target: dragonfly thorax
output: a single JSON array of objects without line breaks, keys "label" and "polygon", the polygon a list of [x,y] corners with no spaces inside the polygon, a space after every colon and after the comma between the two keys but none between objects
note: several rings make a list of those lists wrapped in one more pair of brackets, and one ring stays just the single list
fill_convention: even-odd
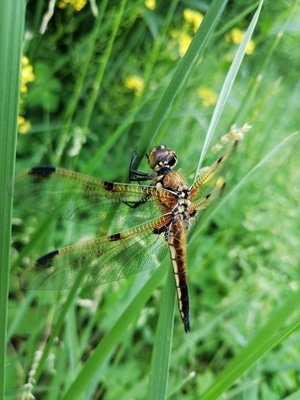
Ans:
[{"label": "dragonfly thorax", "polygon": [[191,204],[191,202],[189,198],[190,192],[189,190],[185,190],[178,193],[178,197],[176,206],[173,208],[172,213],[174,220],[183,220],[185,225],[185,229],[188,229],[190,224],[190,219],[191,217],[189,209]]}]

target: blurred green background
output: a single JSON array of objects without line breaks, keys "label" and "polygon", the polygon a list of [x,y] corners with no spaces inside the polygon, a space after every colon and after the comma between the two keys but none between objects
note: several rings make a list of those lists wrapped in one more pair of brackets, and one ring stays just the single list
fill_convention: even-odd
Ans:
[{"label": "blurred green background", "polygon": [[[216,102],[229,68],[253,16],[256,4],[246,0],[229,2],[201,58],[197,60],[164,119],[157,136],[152,137],[147,128],[155,111],[211,2],[191,0],[167,2],[143,1],[57,1],[51,14],[51,2],[28,0],[26,16],[16,171],[35,165],[53,165],[71,169],[107,180],[126,182],[131,154],[136,148],[141,156],[153,146],[162,143],[176,150],[179,160],[178,166],[188,182],[192,182]],[[173,399],[199,399],[208,388],[217,385],[219,375],[248,344],[291,295],[299,290],[299,200],[299,135],[290,136],[299,129],[300,13],[299,2],[288,0],[279,2],[266,1],[210,146],[215,145],[233,124],[251,123],[252,129],[241,142],[226,172],[228,192],[235,188],[253,167],[258,169],[222,205],[188,246],[188,265],[191,308],[191,334],[185,335],[176,309],[170,356],[168,396]],[[127,305],[148,278],[144,273],[129,280],[82,290],[69,306],[66,317],[49,346],[47,358],[40,364],[36,357],[44,348],[50,333],[57,325],[68,293],[48,292],[25,292],[19,289],[19,275],[28,263],[52,249],[105,234],[100,228],[63,223],[15,203],[12,251],[13,264],[10,289],[8,365],[7,370],[8,399],[29,398],[31,390],[37,399],[58,399],[78,376],[95,348],[112,328]],[[165,283],[163,279],[141,312],[122,333],[121,339],[111,344],[110,351],[77,399],[146,399],[151,356]],[[224,384],[221,397],[212,394],[206,398],[241,399],[295,399],[300,397],[299,332],[296,328],[300,317],[296,308],[283,327],[289,324],[296,332],[280,340],[267,352],[261,351],[257,362],[229,385]],[[209,165],[218,157],[208,152],[203,165]],[[139,169],[147,172],[147,162],[144,156]],[[170,269],[170,261],[163,264]]]}]

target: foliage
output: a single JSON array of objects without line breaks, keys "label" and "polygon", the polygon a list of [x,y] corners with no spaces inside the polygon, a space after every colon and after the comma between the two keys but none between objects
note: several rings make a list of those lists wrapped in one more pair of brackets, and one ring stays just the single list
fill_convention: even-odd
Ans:
[{"label": "foliage", "polygon": [[[253,127],[239,146],[226,172],[228,193],[235,188],[202,231],[197,231],[188,248],[189,288],[191,300],[191,334],[185,335],[176,312],[171,344],[168,394],[172,399],[233,398],[282,399],[298,392],[299,384],[299,314],[296,303],[287,303],[299,297],[298,245],[299,219],[299,196],[298,173],[299,135],[290,136],[299,128],[298,44],[300,11],[293,1],[277,2],[266,1],[238,74],[230,92],[212,141],[214,146],[233,124],[250,123]],[[207,48],[191,66],[190,75],[179,80],[177,97],[165,115],[156,138],[148,128],[164,94],[206,13],[210,2],[114,2],[58,2],[51,17],[46,2],[28,1],[24,52],[32,67],[34,80],[27,83],[27,91],[22,100],[20,114],[28,124],[19,129],[16,169],[42,164],[54,164],[114,181],[126,181],[130,156],[135,147],[141,155],[146,147],[164,143],[175,149],[179,157],[179,166],[188,182],[192,182],[218,95],[256,8],[252,1],[232,2],[226,7],[216,30],[209,32]],[[149,278],[145,273],[131,279],[76,292],[22,292],[18,285],[19,275],[27,262],[54,248],[104,234],[99,227],[77,226],[52,219],[16,204],[13,223],[12,266],[9,311],[9,335],[7,379],[7,399],[36,397],[46,399],[68,398],[68,389],[72,386],[85,392],[77,398],[110,399],[145,399],[147,391],[153,349],[162,339],[157,334],[157,321],[164,295],[165,271],[157,270]],[[208,153],[203,165],[210,165],[217,156]],[[256,348],[258,353],[254,366],[250,359]],[[239,183],[252,169],[256,170],[238,187]],[[144,156],[139,169],[148,170]],[[162,267],[170,268],[168,259]]]}]

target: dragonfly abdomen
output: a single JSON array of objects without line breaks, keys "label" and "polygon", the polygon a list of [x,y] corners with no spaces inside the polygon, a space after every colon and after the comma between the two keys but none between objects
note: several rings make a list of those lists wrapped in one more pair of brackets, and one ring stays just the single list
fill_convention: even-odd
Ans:
[{"label": "dragonfly abdomen", "polygon": [[186,233],[185,222],[181,219],[177,219],[170,227],[168,238],[168,244],[170,252],[174,274],[176,289],[179,310],[184,326],[186,332],[190,331],[189,314],[189,301],[187,280],[186,267]]}]

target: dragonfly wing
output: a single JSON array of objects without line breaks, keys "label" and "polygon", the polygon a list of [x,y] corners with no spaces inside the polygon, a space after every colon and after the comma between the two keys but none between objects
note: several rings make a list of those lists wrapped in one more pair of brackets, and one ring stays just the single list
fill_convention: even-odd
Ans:
[{"label": "dragonfly wing", "polygon": [[167,253],[167,247],[163,228],[170,223],[171,215],[167,214],[148,223],[117,234],[112,235],[55,250],[41,257],[26,270],[21,278],[21,286],[25,289],[69,289],[73,287],[80,287],[100,284],[121,279],[150,268],[158,266]]},{"label": "dragonfly wing", "polygon": [[144,185],[125,184],[109,182],[61,168],[47,167],[36,167],[24,171],[15,176],[14,187],[15,202],[24,203],[33,208],[41,210],[56,217],[76,222],[97,225],[114,220],[113,226],[124,226],[125,217],[130,214],[126,228],[134,226],[143,222],[146,216],[151,219],[161,215],[158,198],[169,198],[171,195],[169,191],[162,189]]},{"label": "dragonfly wing", "polygon": [[218,160],[209,167],[204,168],[190,189],[191,193],[190,198],[191,196],[192,203],[189,210],[191,214],[196,216],[192,218],[192,223],[187,235],[189,240],[196,226],[196,222],[200,219],[212,203],[221,196],[225,188],[225,183],[222,177],[223,173],[228,161],[238,142],[237,141],[232,144]]},{"label": "dragonfly wing", "polygon": [[[189,229],[187,234],[188,240],[189,241],[197,225],[197,223],[213,202],[219,198],[222,194],[225,188],[225,184],[224,182],[220,182],[220,184],[215,186],[211,191],[210,193],[195,202],[191,204],[190,210],[193,215],[196,210],[195,216],[191,220],[191,225]],[[206,216],[209,217],[209,214]]]},{"label": "dragonfly wing", "polygon": [[225,152],[222,156],[210,166],[202,169],[202,171],[193,184],[190,189],[191,191],[190,197],[191,201],[195,201],[208,195],[213,191],[216,186],[222,185],[221,179],[221,175],[223,174],[228,161],[228,160],[236,147],[238,141],[235,141]]}]

